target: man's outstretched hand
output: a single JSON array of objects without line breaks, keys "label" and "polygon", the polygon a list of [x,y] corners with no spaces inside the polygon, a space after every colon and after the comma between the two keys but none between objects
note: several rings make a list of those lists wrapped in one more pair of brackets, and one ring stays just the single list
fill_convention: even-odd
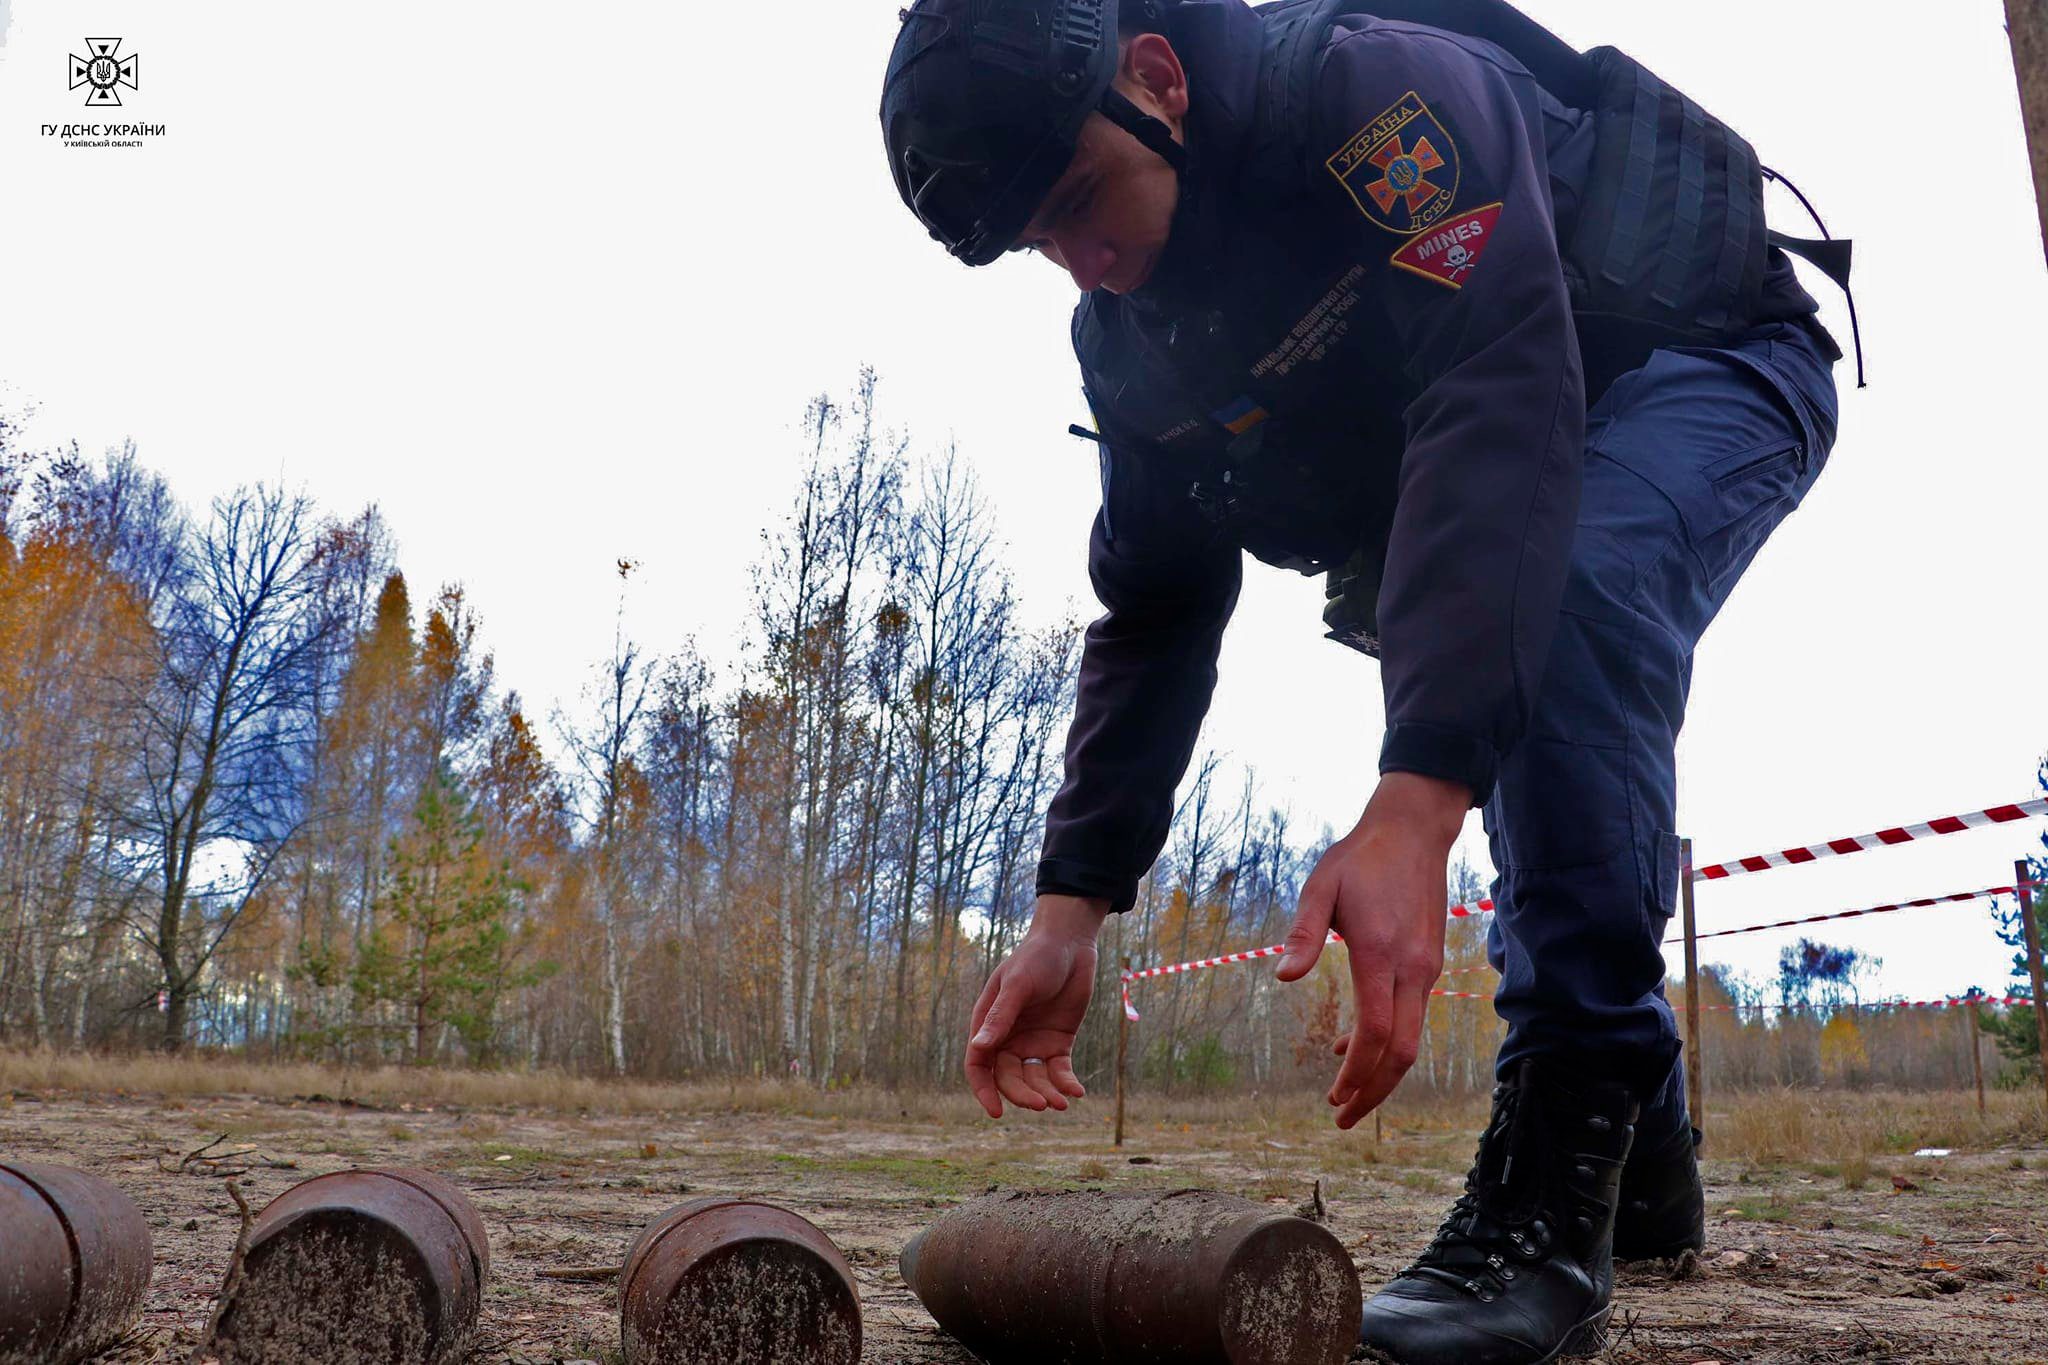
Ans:
[{"label": "man's outstretched hand", "polygon": [[1004,1100],[1031,1111],[1066,1110],[1069,1100],[1087,1093],[1073,1070],[1072,1046],[1091,997],[1097,960],[1096,937],[1109,908],[1106,902],[1046,894],[1038,899],[1032,924],[1023,940],[990,977],[973,1009],[964,1067],[970,1088],[990,1117],[1002,1117]]},{"label": "man's outstretched hand", "polygon": [[1333,927],[1347,945],[1353,989],[1354,1026],[1335,1048],[1343,1060],[1328,1099],[1340,1128],[1349,1129],[1390,1095],[1416,1059],[1429,993],[1441,973],[1446,923],[1446,864],[1470,803],[1470,790],[1457,784],[1412,774],[1391,773],[1384,776],[1358,825],[1325,853],[1306,883],[1277,974],[1281,981],[1298,981],[1313,969]]}]

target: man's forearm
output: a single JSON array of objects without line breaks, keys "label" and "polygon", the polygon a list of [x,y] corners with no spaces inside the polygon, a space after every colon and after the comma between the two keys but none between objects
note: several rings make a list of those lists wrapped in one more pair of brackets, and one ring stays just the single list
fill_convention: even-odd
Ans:
[{"label": "man's forearm", "polygon": [[1048,811],[1045,843],[1036,886],[1040,894],[1107,900],[1112,910],[1127,908],[1144,871],[1169,835],[1175,787],[1188,765],[1216,683],[1218,650],[1242,580],[1239,553],[1226,545],[1169,559],[1132,559],[1118,554],[1098,517],[1091,543],[1091,577],[1108,612],[1089,627],[1078,680],[1074,715],[1065,751],[1065,778]]}]

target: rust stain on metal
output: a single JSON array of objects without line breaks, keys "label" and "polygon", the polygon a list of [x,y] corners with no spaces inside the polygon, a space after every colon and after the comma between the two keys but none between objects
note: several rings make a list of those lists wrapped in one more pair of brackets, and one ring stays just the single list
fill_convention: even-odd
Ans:
[{"label": "rust stain on metal", "polygon": [[948,1211],[905,1247],[899,1266],[905,1280],[943,1328],[993,1365],[1060,1362],[1070,1365],[1167,1365],[1340,1365],[1356,1346],[1363,1297],[1356,1269],[1334,1234],[1314,1223],[1218,1192],[1180,1191],[1167,1194],[1084,1192],[994,1194]]},{"label": "rust stain on metal", "polygon": [[650,1223],[631,1244],[621,1277],[622,1338],[627,1365],[854,1365],[861,1355],[862,1333],[858,1293],[849,1267],[830,1239],[804,1218],[771,1204],[709,1197],[683,1204]]},{"label": "rust stain on metal", "polygon": [[70,1168],[16,1163],[0,1165],[0,1309],[0,1365],[67,1365],[102,1351],[125,1335],[139,1316],[152,1269],[153,1247],[147,1225],[135,1204],[109,1182]]},{"label": "rust stain on metal", "polygon": [[214,1348],[224,1365],[439,1365],[461,1359],[474,1334],[489,1268],[488,1238],[474,1207],[450,1182],[428,1172],[406,1169],[340,1171],[301,1182],[272,1201],[256,1218],[239,1288],[222,1313]]}]

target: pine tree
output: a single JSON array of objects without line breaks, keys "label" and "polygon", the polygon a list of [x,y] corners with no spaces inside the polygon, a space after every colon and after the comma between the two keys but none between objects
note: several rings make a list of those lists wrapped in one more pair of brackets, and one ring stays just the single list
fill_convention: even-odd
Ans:
[{"label": "pine tree", "polygon": [[389,846],[388,888],[381,898],[379,929],[366,943],[353,973],[359,1003],[387,1001],[404,1006],[411,1035],[410,1056],[415,1065],[428,1063],[440,1053],[435,1033],[443,1026],[455,1028],[476,1052],[488,1036],[499,995],[522,982],[510,969],[516,949],[508,922],[513,897],[520,888],[505,865],[484,848],[484,827],[464,794],[444,769],[422,786],[409,831]]}]

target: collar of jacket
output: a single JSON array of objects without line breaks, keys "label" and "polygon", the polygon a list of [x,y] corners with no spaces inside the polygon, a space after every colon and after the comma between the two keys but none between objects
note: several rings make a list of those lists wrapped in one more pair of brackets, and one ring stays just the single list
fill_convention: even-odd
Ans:
[{"label": "collar of jacket", "polygon": [[1123,300],[1141,312],[1171,314],[1203,293],[1203,286],[1220,265],[1221,222],[1227,186],[1232,183],[1255,119],[1264,23],[1242,0],[1184,0],[1173,8],[1171,38],[1188,75],[1190,104],[1185,136],[1190,165],[1181,179],[1180,197],[1167,244],[1144,287]]}]

